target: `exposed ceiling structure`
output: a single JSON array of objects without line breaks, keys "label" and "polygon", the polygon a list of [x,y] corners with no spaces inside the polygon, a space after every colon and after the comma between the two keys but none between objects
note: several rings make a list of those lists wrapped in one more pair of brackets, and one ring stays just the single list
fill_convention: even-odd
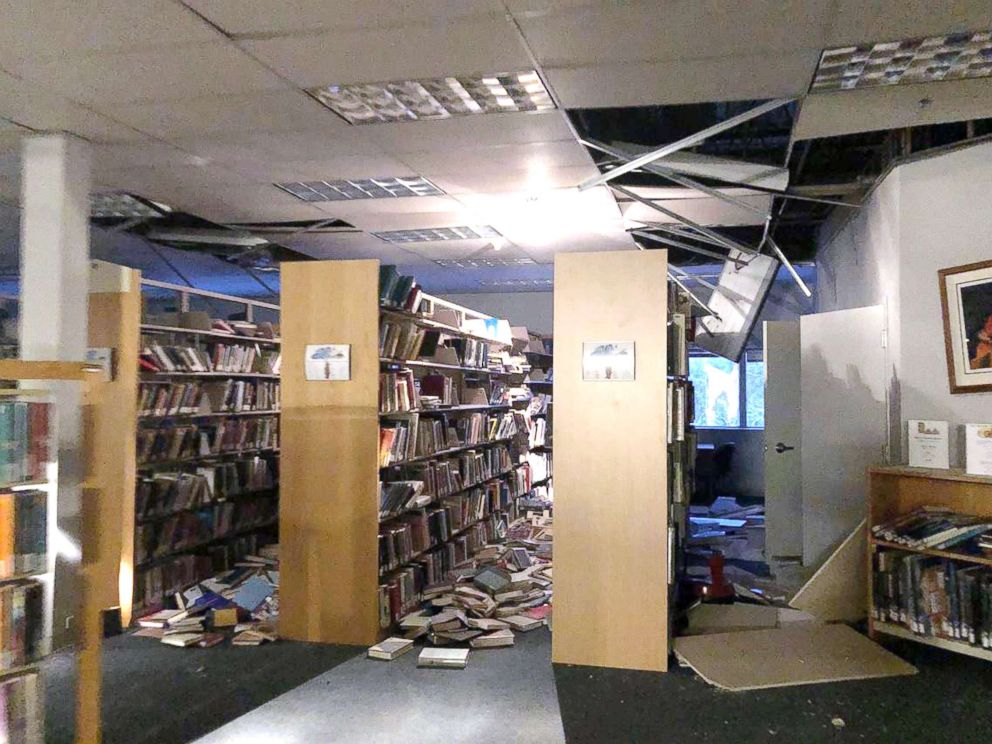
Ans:
[{"label": "exposed ceiling structure", "polygon": [[[632,171],[616,178],[621,188],[736,241],[758,245],[769,232],[792,260],[810,259],[815,228],[834,206],[780,196],[784,187],[797,197],[855,202],[891,157],[915,149],[986,134],[992,114],[992,77],[984,73],[986,42],[973,36],[992,27],[987,2],[962,0],[938,4],[901,0],[796,0],[788,3],[721,0],[616,3],[603,0],[340,0],[255,1],[227,0],[38,0],[0,5],[0,202],[17,203],[20,138],[35,131],[69,131],[93,142],[95,189],[126,192],[174,210],[162,220],[124,225],[156,240],[258,263],[285,258],[376,258],[400,265],[437,291],[525,291],[546,287],[555,252],[636,249],[630,230],[642,226],[684,242],[677,220],[607,186],[576,188],[624,162],[588,142],[619,148],[628,159],[681,139],[774,98],[795,100],[657,162],[720,193],[707,193],[650,173]],[[204,229],[233,225],[235,235],[260,237],[275,245],[267,256],[154,235],[161,227]],[[812,89],[814,79],[870,79],[877,69],[888,84]],[[931,54],[927,44],[877,45],[938,36],[944,45]],[[687,264],[707,259],[705,255],[673,248],[673,258]]]}]

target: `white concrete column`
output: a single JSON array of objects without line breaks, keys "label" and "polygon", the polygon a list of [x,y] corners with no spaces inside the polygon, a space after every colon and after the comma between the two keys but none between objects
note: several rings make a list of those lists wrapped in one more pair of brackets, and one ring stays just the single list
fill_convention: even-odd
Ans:
[{"label": "white concrete column", "polygon": [[[70,135],[54,134],[26,138],[22,152],[22,196],[20,266],[21,285],[20,338],[21,358],[28,360],[84,361],[87,346],[88,310],[90,179],[90,151],[87,143]],[[79,564],[81,555],[81,486],[85,472],[82,447],[82,399],[80,383],[66,382],[46,385],[54,392],[56,405],[56,435],[58,439],[58,480],[49,500],[49,591],[47,596],[53,645],[56,649],[75,641],[75,626],[80,594]]]}]

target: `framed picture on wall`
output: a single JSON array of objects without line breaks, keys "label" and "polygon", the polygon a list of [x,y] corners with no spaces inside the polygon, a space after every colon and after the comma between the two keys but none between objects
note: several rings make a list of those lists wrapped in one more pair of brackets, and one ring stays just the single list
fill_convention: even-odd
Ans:
[{"label": "framed picture on wall", "polygon": [[954,394],[984,392],[992,392],[992,260],[939,270],[939,278],[950,392]]}]

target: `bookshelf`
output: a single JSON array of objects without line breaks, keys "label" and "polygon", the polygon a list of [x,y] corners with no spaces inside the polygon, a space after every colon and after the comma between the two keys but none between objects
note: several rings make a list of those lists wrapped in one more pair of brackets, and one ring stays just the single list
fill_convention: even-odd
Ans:
[{"label": "bookshelf", "polygon": [[[520,447],[519,415],[507,401],[492,399],[492,380],[507,374],[484,360],[497,343],[464,327],[460,319],[489,320],[487,316],[423,293],[413,304],[420,312],[380,304],[380,263],[374,260],[287,263],[282,265],[283,365],[282,449],[284,454],[280,498],[281,600],[280,633],[288,639],[369,646],[388,633],[396,616],[418,605],[420,588],[456,565],[469,564],[474,551],[497,538],[514,514],[516,501],[531,489],[528,466],[521,462],[527,446]],[[349,345],[350,377],[345,381],[306,380],[305,347],[323,344]],[[410,340],[420,329],[424,339]],[[397,355],[389,346],[408,350]]]},{"label": "bookshelf", "polygon": [[128,420],[133,421],[129,458],[130,500],[124,508],[119,582],[123,622],[165,606],[173,593],[232,565],[238,558],[275,539],[278,511],[280,396],[279,356],[281,352],[278,305],[145,279],[137,278],[140,289],[120,314],[127,322],[127,333],[115,346],[122,350],[117,369],[133,388]]},{"label": "bookshelf", "polygon": [[[552,656],[553,662],[665,672],[669,654],[669,533],[667,419],[667,255],[664,251],[560,253],[555,258],[554,324],[555,488],[554,554],[555,600]],[[635,342],[635,378],[629,381],[583,380],[583,344],[593,342]]]},{"label": "bookshelf", "polygon": [[[869,471],[868,526],[881,524],[924,506],[944,507],[958,513],[992,519],[992,478],[967,474],[960,470],[939,470],[903,466],[873,467]],[[872,639],[882,635],[894,636],[992,662],[992,650],[964,640],[917,632],[890,618],[882,619],[882,603],[874,577],[868,581],[868,630]],[[879,552],[898,551],[902,554],[916,554],[951,560],[961,568],[976,567],[982,570],[992,567],[992,555],[967,553],[959,550],[942,550],[912,547],[876,537],[869,529],[867,562],[868,576],[875,577]]]},{"label": "bookshelf", "polygon": [[[553,381],[545,378],[553,375],[553,355],[550,351],[553,346],[552,337],[528,331],[527,347],[521,350],[531,370],[524,384],[533,396],[528,403],[527,414],[530,419],[530,434],[528,444],[528,461],[531,462],[534,475],[535,500],[553,501]],[[539,371],[544,379],[532,380],[535,370]]]}]

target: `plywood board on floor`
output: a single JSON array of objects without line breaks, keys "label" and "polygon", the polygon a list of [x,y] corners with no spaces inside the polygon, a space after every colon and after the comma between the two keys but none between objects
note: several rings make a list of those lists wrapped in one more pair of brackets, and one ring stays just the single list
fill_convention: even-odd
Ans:
[{"label": "plywood board on floor", "polygon": [[683,637],[676,639],[674,646],[676,655],[707,682],[722,689],[739,691],[916,674],[914,667],[846,625],[819,625],[802,623],[775,629]]},{"label": "plywood board on floor", "polygon": [[686,635],[694,635],[774,628],[778,625],[778,611],[776,607],[747,604],[700,604],[687,612],[688,625]]},{"label": "plywood board on floor", "polygon": [[866,522],[862,521],[831,555],[789,602],[791,607],[808,612],[825,622],[858,622],[867,615],[867,551]]}]

